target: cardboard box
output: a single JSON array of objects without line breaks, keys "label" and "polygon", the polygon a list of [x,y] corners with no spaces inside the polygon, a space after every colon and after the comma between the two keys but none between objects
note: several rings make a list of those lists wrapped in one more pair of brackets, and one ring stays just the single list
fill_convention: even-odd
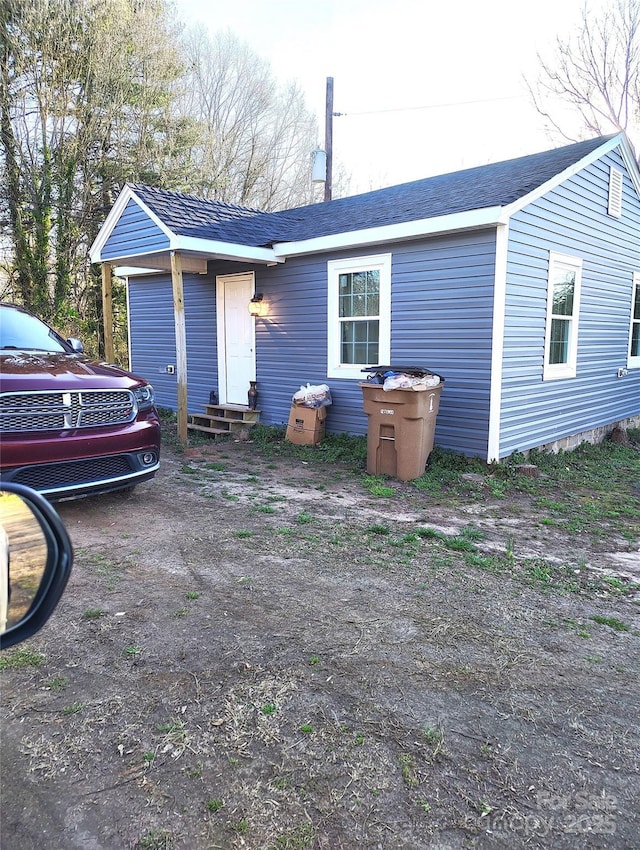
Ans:
[{"label": "cardboard box", "polygon": [[292,405],[286,432],[286,439],[293,443],[301,445],[317,445],[324,439],[325,431],[326,407],[318,408],[310,408],[298,405]]}]

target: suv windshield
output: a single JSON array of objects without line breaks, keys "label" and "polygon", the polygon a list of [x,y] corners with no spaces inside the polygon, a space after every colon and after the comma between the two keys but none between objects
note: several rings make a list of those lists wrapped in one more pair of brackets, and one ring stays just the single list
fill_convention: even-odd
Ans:
[{"label": "suv windshield", "polygon": [[38,350],[39,351],[71,353],[69,346],[49,327],[34,316],[12,307],[2,306],[0,314],[0,349]]}]

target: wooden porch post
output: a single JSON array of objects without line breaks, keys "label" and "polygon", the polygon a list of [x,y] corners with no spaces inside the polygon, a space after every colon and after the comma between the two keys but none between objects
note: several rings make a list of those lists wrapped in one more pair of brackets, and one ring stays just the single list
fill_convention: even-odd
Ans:
[{"label": "wooden porch post", "polygon": [[110,363],[114,363],[113,324],[112,281],[112,268],[111,263],[102,262],[102,294],[103,316],[104,350],[104,357],[106,362]]},{"label": "wooden porch post", "polygon": [[175,251],[171,251],[171,269],[173,292],[176,350],[177,402],[178,406],[177,415],[178,438],[181,444],[186,446],[188,442],[187,413],[187,369],[186,336],[182,266],[180,253]]}]

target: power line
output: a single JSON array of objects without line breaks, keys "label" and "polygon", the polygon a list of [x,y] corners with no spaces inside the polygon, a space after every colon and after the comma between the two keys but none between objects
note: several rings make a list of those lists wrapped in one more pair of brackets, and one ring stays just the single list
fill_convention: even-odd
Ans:
[{"label": "power line", "polygon": [[356,116],[369,115],[423,110],[443,108],[455,106],[471,105],[485,103],[521,99],[527,95],[517,95],[511,96],[464,101],[443,103],[418,106],[356,112],[333,112],[333,117]]}]

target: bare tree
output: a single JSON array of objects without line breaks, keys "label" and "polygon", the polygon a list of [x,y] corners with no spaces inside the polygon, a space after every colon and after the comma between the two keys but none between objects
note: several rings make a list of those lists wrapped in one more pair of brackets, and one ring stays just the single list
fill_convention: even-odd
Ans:
[{"label": "bare tree", "polygon": [[552,59],[546,60],[539,56],[541,73],[536,83],[526,81],[537,109],[561,135],[575,141],[575,131],[568,127],[565,118],[559,118],[557,106],[560,102],[573,106],[581,125],[578,134],[596,135],[621,130],[626,130],[632,139],[640,129],[640,0],[613,0],[598,14],[592,13],[587,4],[583,7],[580,23],[573,34],[565,40],[558,38]]},{"label": "bare tree", "polygon": [[279,209],[313,201],[310,174],[310,155],[317,141],[317,123],[306,107],[302,94],[295,84],[279,87],[271,72],[269,64],[231,33],[218,33],[212,38],[200,32],[190,32],[183,42],[186,75],[180,80],[179,108],[182,116],[189,116],[197,121],[200,133],[191,151],[190,190],[203,196],[268,210]]}]

